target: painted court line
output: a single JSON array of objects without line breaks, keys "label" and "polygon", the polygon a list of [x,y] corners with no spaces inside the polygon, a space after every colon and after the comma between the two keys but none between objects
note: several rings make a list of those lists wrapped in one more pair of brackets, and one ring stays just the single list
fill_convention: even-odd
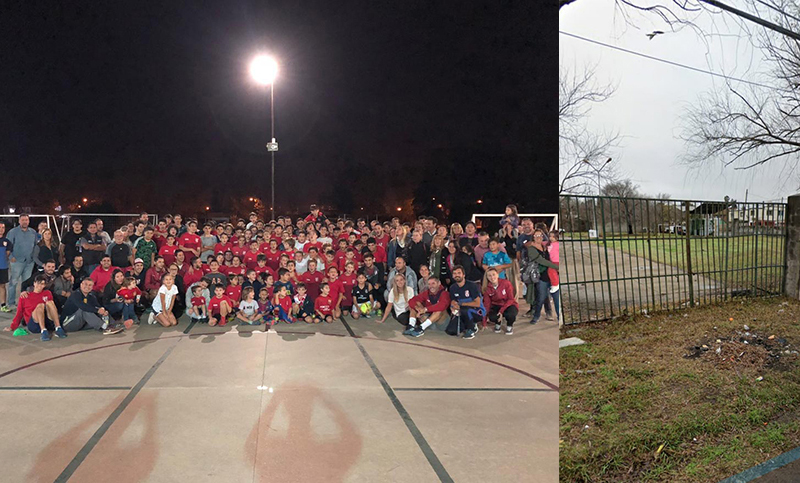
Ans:
[{"label": "painted court line", "polygon": [[720,483],[746,483],[752,481],[795,461],[800,459],[800,447],[779,455],[763,463],[746,470],[738,474],[721,481]]},{"label": "painted court line", "polygon": [[6,387],[0,387],[0,391],[23,390],[59,391],[64,390],[128,390],[133,389],[129,386],[112,386],[108,387],[78,386],[21,386],[13,387],[10,386]]},{"label": "painted court line", "polygon": [[459,392],[470,392],[474,391],[477,392],[553,392],[552,390],[545,388],[427,388],[423,387],[413,388],[414,387],[406,388],[399,388],[395,387],[393,391],[423,391],[446,392],[450,391]]},{"label": "painted court line", "polygon": [[131,390],[115,410],[109,416],[81,449],[73,459],[56,479],[54,483],[62,483],[68,481],[100,440],[149,380],[164,361],[171,353],[176,346],[180,339],[176,343],[172,345],[148,371],[136,385]]},{"label": "painted court line", "polygon": [[434,471],[441,482],[452,483],[453,479],[449,474],[414,422],[410,415],[399,400],[395,393],[361,343],[345,320],[340,318],[345,327],[381,385],[426,458]]}]

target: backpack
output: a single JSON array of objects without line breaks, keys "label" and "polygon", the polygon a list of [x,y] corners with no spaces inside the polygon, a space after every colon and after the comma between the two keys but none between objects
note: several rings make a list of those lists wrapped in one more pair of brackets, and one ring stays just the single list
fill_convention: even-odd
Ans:
[{"label": "backpack", "polygon": [[520,276],[523,283],[528,284],[535,284],[540,280],[540,276],[538,264],[534,262],[527,257],[527,249],[523,254],[520,264]]}]

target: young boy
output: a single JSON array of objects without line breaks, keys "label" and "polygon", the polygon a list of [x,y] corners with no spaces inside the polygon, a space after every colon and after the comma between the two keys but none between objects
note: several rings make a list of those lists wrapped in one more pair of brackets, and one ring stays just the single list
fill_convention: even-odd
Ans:
[{"label": "young boy", "polygon": [[270,327],[274,324],[275,318],[273,313],[274,307],[271,301],[271,297],[268,289],[263,288],[259,291],[258,308],[259,312],[262,316],[262,320]]},{"label": "young boy", "polygon": [[192,320],[198,322],[208,322],[208,310],[206,304],[206,300],[202,295],[203,287],[200,283],[192,287],[191,307],[188,312]]},{"label": "young boy", "polygon": [[294,296],[293,303],[293,313],[298,320],[303,320],[307,323],[311,323],[315,321],[313,319],[314,313],[314,304],[312,300],[308,295],[306,286],[303,283],[299,283],[296,288],[298,293]]},{"label": "young boy", "polygon": [[209,326],[213,326],[217,325],[224,326],[227,324],[227,316],[232,313],[232,304],[229,299],[225,296],[225,287],[221,284],[216,284],[214,287],[214,297],[211,298],[208,309],[209,315]]},{"label": "young boy", "polygon": [[362,272],[357,274],[356,285],[352,287],[352,306],[351,313],[353,318],[357,319],[362,316],[369,318],[373,312],[377,312],[379,316],[383,314],[379,311],[380,304],[374,301],[373,290],[372,285],[368,283],[366,275]]},{"label": "young boy", "polygon": [[176,239],[175,239],[174,235],[167,235],[165,239],[165,244],[162,245],[157,254],[161,256],[165,259],[165,265],[168,267],[175,262],[175,254],[178,250],[178,248],[175,244]]},{"label": "young boy", "polygon": [[280,268],[278,271],[278,276],[279,280],[274,284],[274,291],[277,292],[279,291],[281,287],[286,287],[290,296],[294,294],[294,288],[290,280],[290,274],[288,270],[284,268]]},{"label": "young boy", "polygon": [[320,296],[316,298],[314,302],[315,316],[313,320],[314,323],[318,323],[324,320],[328,323],[333,323],[333,315],[334,303],[330,295],[330,288],[328,283],[322,283],[320,288],[321,292]]},{"label": "young boy", "polygon": [[255,270],[248,270],[246,273],[246,280],[242,284],[242,290],[248,287],[253,287],[255,294],[260,294],[261,289],[264,287],[264,283],[258,279],[258,275]]},{"label": "young boy", "polygon": [[317,271],[317,262],[311,258],[308,263],[308,270],[300,276],[300,281],[305,284],[309,295],[313,301],[320,295],[320,285],[324,278],[324,273]]},{"label": "young boy", "polygon": [[295,319],[292,315],[292,308],[293,302],[290,294],[285,285],[276,286],[275,294],[272,302],[274,309],[274,313],[276,316],[278,321],[283,321],[287,323],[294,323]]},{"label": "young boy", "polygon": [[278,249],[278,242],[274,239],[270,239],[268,243],[268,248],[263,252],[267,259],[267,264],[273,271],[277,271],[280,266],[280,260],[282,253]]},{"label": "young boy", "polygon": [[254,269],[258,265],[257,261],[259,256],[261,253],[259,250],[259,246],[257,241],[251,241],[249,251],[246,252],[243,257],[245,265],[249,269]]}]

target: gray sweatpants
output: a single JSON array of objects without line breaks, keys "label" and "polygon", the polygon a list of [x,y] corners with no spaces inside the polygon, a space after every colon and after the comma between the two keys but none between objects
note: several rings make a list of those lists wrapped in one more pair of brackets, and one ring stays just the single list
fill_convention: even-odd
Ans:
[{"label": "gray sweatpants", "polygon": [[94,313],[83,311],[79,309],[73,315],[65,317],[62,322],[62,326],[66,332],[74,332],[86,329],[93,329],[97,330],[102,329],[104,322],[101,317]]}]

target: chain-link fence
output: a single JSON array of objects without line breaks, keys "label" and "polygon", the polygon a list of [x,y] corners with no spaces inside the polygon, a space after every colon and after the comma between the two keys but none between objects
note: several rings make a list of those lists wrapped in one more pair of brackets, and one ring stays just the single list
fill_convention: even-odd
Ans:
[{"label": "chain-link fence", "polygon": [[608,319],[619,315],[676,309],[726,300],[732,297],[775,295],[782,293],[786,271],[786,203],[744,203],[731,200],[711,201],[579,196],[561,196],[560,201],[560,219],[562,231],[560,254],[560,269],[564,320],[567,324]]}]

